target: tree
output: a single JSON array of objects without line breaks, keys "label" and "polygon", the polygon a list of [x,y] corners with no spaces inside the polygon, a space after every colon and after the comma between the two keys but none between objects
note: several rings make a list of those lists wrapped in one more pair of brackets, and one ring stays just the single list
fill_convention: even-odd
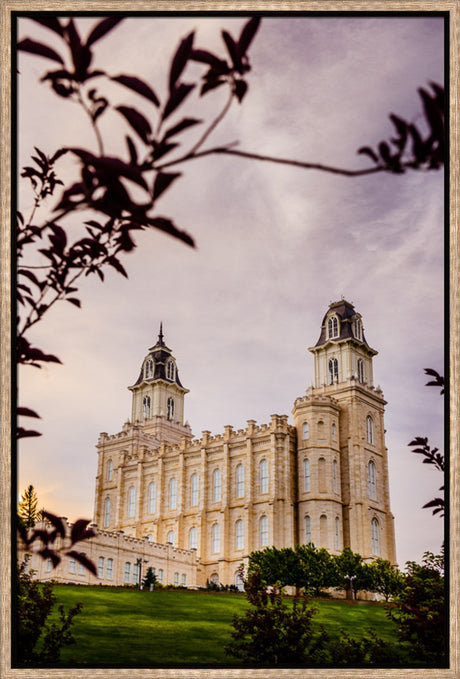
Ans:
[{"label": "tree", "polygon": [[29,485],[22,495],[18,503],[18,518],[19,520],[25,528],[30,528],[34,527],[36,522],[41,519],[41,513],[38,509],[38,497],[33,485]]},{"label": "tree", "polygon": [[305,588],[306,591],[313,591],[319,597],[321,590],[338,585],[338,571],[336,562],[332,555],[324,548],[316,548],[312,543],[305,545],[296,545],[295,552],[299,560],[299,568],[300,576],[299,585]]},{"label": "tree", "polygon": [[404,585],[405,580],[403,574],[386,559],[378,558],[367,565],[368,572],[370,577],[372,591],[382,594],[388,603],[390,597],[398,594]]},{"label": "tree", "polygon": [[358,553],[354,553],[349,547],[345,547],[342,551],[340,555],[334,557],[336,562],[339,575],[339,587],[347,590],[350,594],[352,598],[357,598],[357,592],[361,590],[368,591],[372,589],[372,585],[370,573],[366,563],[364,563],[362,557]]},{"label": "tree", "polygon": [[398,624],[398,635],[401,641],[409,642],[416,657],[426,664],[438,666],[445,664],[447,659],[446,609],[445,600],[445,586],[443,574],[443,558],[426,552],[421,565],[414,562],[407,562],[407,573],[404,587],[388,611],[388,616]]},{"label": "tree", "polygon": [[49,581],[42,584],[32,579],[32,573],[26,572],[26,562],[17,567],[16,582],[18,595],[16,601],[17,638],[14,650],[17,662],[24,665],[29,665],[39,663],[55,663],[59,660],[62,647],[76,642],[71,631],[74,617],[81,611],[83,605],[79,602],[66,613],[62,605],[58,606],[59,617],[58,621],[50,622],[50,617],[56,602],[56,597],[53,592],[53,585]]},{"label": "tree", "polygon": [[147,571],[142,583],[144,587],[150,587],[152,584],[152,589],[154,589],[157,579],[154,568],[150,567],[148,567]]},{"label": "tree", "polygon": [[284,602],[281,588],[272,587],[269,592],[258,571],[254,569],[248,575],[245,585],[247,600],[252,606],[241,615],[235,614],[233,618],[232,640],[225,648],[225,652],[247,663],[261,665],[304,665],[306,661],[318,664],[324,657],[327,636],[323,630],[315,634],[312,625],[312,619],[317,610],[309,605],[307,599],[295,597],[292,602],[292,607]]}]

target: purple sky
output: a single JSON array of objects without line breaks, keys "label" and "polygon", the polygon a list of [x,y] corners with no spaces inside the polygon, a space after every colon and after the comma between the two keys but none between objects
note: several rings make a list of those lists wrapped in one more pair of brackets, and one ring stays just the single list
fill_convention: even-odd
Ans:
[{"label": "purple sky", "polygon": [[[330,302],[345,296],[362,313],[367,340],[380,353],[374,360],[374,378],[387,399],[386,423],[392,510],[395,516],[398,561],[420,560],[424,550],[440,551],[443,522],[421,506],[435,495],[442,482],[441,475],[410,452],[407,443],[416,435],[429,436],[431,444],[443,447],[443,403],[437,390],[424,387],[426,366],[443,371],[444,330],[443,249],[443,177],[441,172],[350,178],[228,157],[210,157],[183,166],[183,176],[160,202],[159,211],[196,238],[196,251],[157,232],[140,234],[136,251],[125,259],[129,280],[110,273],[104,286],[87,278],[81,287],[82,311],[62,303],[30,334],[35,344],[59,356],[65,365],[20,370],[19,403],[40,411],[42,437],[21,443],[18,470],[20,492],[31,482],[38,492],[40,504],[72,520],[92,516],[97,457],[95,447],[99,432],[116,433],[131,414],[130,394],[126,389],[137,377],[141,361],[156,338],[162,320],[166,342],[177,359],[182,382],[190,391],[186,398],[186,416],[196,437],[205,429],[219,434],[227,423],[242,429],[249,418],[268,423],[271,413],[290,414],[295,398],[303,394],[313,379],[313,358],[306,349],[317,342],[321,320]],[[252,67],[249,92],[241,106],[235,104],[208,144],[238,141],[240,149],[350,168],[366,167],[367,161],[355,153],[361,145],[374,145],[394,132],[388,118],[390,111],[415,121],[422,108],[416,89],[443,78],[443,24],[441,18],[364,18],[265,18],[250,50]],[[222,52],[220,30],[223,26],[238,36],[243,19],[193,17],[127,19],[96,46],[96,62],[114,74],[139,74],[162,96],[166,89],[170,56],[181,38],[195,28],[197,45]],[[35,144],[50,155],[62,144],[95,147],[92,130],[77,106],[57,97],[37,79],[54,63],[22,53],[19,62],[19,163],[26,164]],[[126,131],[118,115],[111,113],[101,122],[109,153],[123,149]],[[192,97],[186,114],[212,117],[223,107],[226,94],[219,90],[203,100]],[[59,46],[52,32],[22,18],[19,34]],[[20,207],[26,216],[32,208],[32,196],[21,190]],[[78,19],[84,33],[95,19]],[[108,93],[129,100],[128,90]]]}]

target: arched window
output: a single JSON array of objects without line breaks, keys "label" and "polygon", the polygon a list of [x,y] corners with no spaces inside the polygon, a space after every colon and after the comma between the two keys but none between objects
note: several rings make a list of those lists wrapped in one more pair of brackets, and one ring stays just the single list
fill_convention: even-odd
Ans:
[{"label": "arched window", "polygon": [[268,546],[269,542],[268,523],[268,517],[264,515],[260,519],[260,547]]},{"label": "arched window", "polygon": [[335,549],[338,550],[340,549],[340,524],[339,517],[335,517]]},{"label": "arched window", "polygon": [[235,547],[238,551],[244,549],[244,524],[242,520],[237,520],[235,524]]},{"label": "arched window", "polygon": [[148,513],[151,514],[155,513],[156,509],[156,484],[155,482],[151,482],[148,487]]},{"label": "arched window", "polygon": [[159,583],[163,583],[163,569],[160,568],[158,571],[158,581]]},{"label": "arched window", "polygon": [[371,459],[368,464],[368,482],[369,498],[376,501],[376,469],[375,464]]},{"label": "arched window", "polygon": [[235,584],[239,592],[240,591],[244,591],[244,579],[242,574],[240,570],[235,571]]},{"label": "arched window", "polygon": [[371,521],[371,550],[373,555],[379,556],[380,552],[379,545],[379,525],[377,519],[373,518]]},{"label": "arched window", "polygon": [[329,384],[331,384],[338,383],[339,379],[338,378],[338,360],[337,358],[333,358],[331,359],[330,359],[328,364],[329,374]]},{"label": "arched window", "polygon": [[174,477],[170,480],[169,485],[169,509],[173,510],[177,509],[177,479]]},{"label": "arched window", "polygon": [[307,544],[311,542],[312,542],[311,525],[311,518],[308,514],[305,518],[305,543]]},{"label": "arched window", "polygon": [[333,460],[333,490],[336,494],[338,491],[338,468],[337,461]]},{"label": "arched window", "polygon": [[356,318],[354,322],[354,334],[355,338],[361,341],[362,339],[362,323],[361,319],[357,318]]},{"label": "arched window", "polygon": [[325,458],[321,457],[318,461],[318,478],[319,492],[326,492],[327,488],[326,487],[326,462]]},{"label": "arched window", "polygon": [[197,529],[196,527],[192,527],[189,532],[189,549],[197,549]]},{"label": "arched window", "polygon": [[333,338],[338,337],[338,320],[336,316],[333,316],[328,319],[328,338]]},{"label": "arched window", "polygon": [[139,581],[139,567],[138,563],[134,563],[133,566],[133,571],[132,582],[137,584]]},{"label": "arched window", "polygon": [[124,581],[126,582],[130,582],[131,567],[131,563],[127,562],[125,563],[124,576]]},{"label": "arched window", "polygon": [[327,516],[323,514],[320,517],[320,546],[328,548],[329,547],[328,532]]},{"label": "arched window", "polygon": [[334,423],[332,423],[331,428],[331,436],[333,441],[336,441],[337,437],[336,424]]},{"label": "arched window", "polygon": [[260,493],[268,493],[269,489],[268,461],[264,458],[260,463]]},{"label": "arched window", "polygon": [[195,506],[198,505],[199,499],[199,478],[198,473],[194,473],[191,477],[191,506]]},{"label": "arched window", "polygon": [[309,459],[304,459],[304,490],[305,492],[309,492],[311,488],[310,479],[310,463]]},{"label": "arched window", "polygon": [[244,497],[244,467],[242,464],[238,464],[236,468],[236,498],[240,498]]},{"label": "arched window", "polygon": [[212,553],[219,553],[220,551],[220,528],[219,524],[215,523],[212,527]]},{"label": "arched window", "polygon": [[150,419],[150,415],[151,401],[150,396],[144,396],[143,399],[143,418],[146,419]]},{"label": "arched window", "polygon": [[104,514],[103,527],[105,528],[109,526],[110,522],[110,512],[111,504],[110,497],[105,498],[104,507]]},{"label": "arched window", "polygon": [[144,375],[145,378],[149,378],[153,377],[153,361],[151,360],[147,360],[145,364]]},{"label": "arched window", "polygon": [[374,430],[372,417],[369,414],[366,418],[366,434],[367,442],[371,444],[375,443],[374,442]]},{"label": "arched window", "polygon": [[169,531],[167,535],[167,542],[172,544],[172,546],[175,546],[175,532],[173,531]]},{"label": "arched window", "polygon": [[103,578],[104,576],[104,557],[99,557],[98,560],[98,578]]},{"label": "arched window", "polygon": [[173,361],[171,360],[170,359],[167,363],[167,379],[172,380],[174,380],[175,376],[175,365]]},{"label": "arched window", "polygon": [[174,399],[170,396],[167,401],[167,418],[168,420],[172,420],[174,416]]},{"label": "arched window", "polygon": [[106,571],[106,575],[107,579],[112,579],[113,575],[113,560],[112,558],[108,558],[107,561]]},{"label": "arched window", "polygon": [[358,359],[357,364],[358,380],[360,383],[364,383],[364,363],[362,359]]},{"label": "arched window", "polygon": [[211,583],[218,585],[219,585],[219,578],[218,573],[212,573],[209,579]]},{"label": "arched window", "polygon": [[220,469],[215,469],[213,473],[213,502],[221,502],[221,473]]},{"label": "arched window", "polygon": [[309,440],[309,426],[308,422],[304,422],[303,425],[302,432],[303,430],[303,439],[307,440],[308,438]]},{"label": "arched window", "polygon": [[131,518],[135,516],[135,500],[136,502],[135,495],[136,495],[134,486],[131,486],[128,491],[128,499],[127,516]]},{"label": "arched window", "polygon": [[113,477],[113,463],[112,459],[109,459],[107,465],[107,481],[111,481]]}]

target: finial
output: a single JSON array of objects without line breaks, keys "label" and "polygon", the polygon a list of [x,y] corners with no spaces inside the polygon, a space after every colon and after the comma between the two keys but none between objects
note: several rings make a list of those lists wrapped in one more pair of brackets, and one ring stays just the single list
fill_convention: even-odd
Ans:
[{"label": "finial", "polygon": [[160,322],[160,329],[158,339],[158,343],[162,345],[163,343],[164,345],[163,337],[162,322]]}]

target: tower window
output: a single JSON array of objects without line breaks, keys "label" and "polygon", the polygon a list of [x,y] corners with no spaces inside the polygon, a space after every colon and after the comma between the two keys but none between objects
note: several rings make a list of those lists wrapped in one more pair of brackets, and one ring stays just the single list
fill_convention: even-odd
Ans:
[{"label": "tower window", "polygon": [[355,338],[361,341],[362,341],[362,323],[361,319],[357,318],[356,318],[354,322],[354,334]]},{"label": "tower window", "polygon": [[146,419],[150,419],[150,415],[151,401],[150,396],[144,396],[143,401],[143,418]]},{"label": "tower window", "polygon": [[321,457],[318,461],[318,474],[319,492],[326,492],[326,462],[325,458]]},{"label": "tower window", "polygon": [[373,420],[372,418],[369,414],[366,418],[366,434],[367,442],[371,444],[375,443],[374,442],[374,431]]},{"label": "tower window", "polygon": [[334,358],[329,360],[328,366],[329,372],[329,384],[331,384],[338,383],[339,379],[338,368],[338,358]]},{"label": "tower window", "polygon": [[336,424],[334,423],[332,423],[331,430],[331,436],[333,441],[336,441],[337,436],[336,433]]},{"label": "tower window", "polygon": [[213,473],[213,502],[221,502],[221,473],[220,469],[215,469]]},{"label": "tower window", "polygon": [[320,546],[328,548],[329,544],[328,535],[328,529],[327,516],[323,514],[320,517]]},{"label": "tower window", "polygon": [[189,549],[197,549],[197,528],[193,526],[190,530],[189,535]]},{"label": "tower window", "polygon": [[307,544],[312,542],[311,527],[311,517],[307,515],[305,518],[305,543]]},{"label": "tower window", "polygon": [[358,359],[357,364],[358,380],[360,383],[364,383],[364,363],[362,359]]},{"label": "tower window", "polygon": [[333,316],[328,319],[328,338],[334,338],[338,337],[339,334],[338,329],[338,320],[336,316]]},{"label": "tower window", "polygon": [[148,491],[148,513],[151,514],[155,513],[156,509],[156,484],[157,483],[153,482],[149,484]]},{"label": "tower window", "polygon": [[199,478],[197,473],[193,473],[191,477],[191,506],[194,506],[198,505],[199,499]]},{"label": "tower window", "polygon": [[309,440],[309,426],[308,422],[304,422],[303,425],[302,429],[303,435],[303,439],[307,440],[308,438]]},{"label": "tower window", "polygon": [[131,518],[135,516],[135,495],[136,495],[134,486],[131,486],[128,491],[128,499],[127,516]]},{"label": "tower window", "polygon": [[104,514],[103,527],[105,528],[109,526],[110,520],[110,507],[111,503],[110,501],[110,497],[105,498],[104,509]]},{"label": "tower window", "polygon": [[371,522],[371,546],[372,554],[378,557],[380,552],[379,545],[379,525],[377,519],[374,517]]},{"label": "tower window", "polygon": [[147,360],[145,364],[144,371],[144,376],[146,379],[154,377],[153,376],[153,361],[151,360]]},{"label": "tower window", "polygon": [[167,401],[167,418],[168,420],[172,420],[174,416],[174,399],[170,396]]},{"label": "tower window", "polygon": [[242,464],[238,464],[236,468],[236,498],[240,498],[244,497],[244,467]]},{"label": "tower window", "polygon": [[339,517],[335,517],[335,549],[338,550],[340,549],[340,524]]},{"label": "tower window", "polygon": [[268,546],[269,542],[268,525],[268,517],[264,515],[260,519],[260,547],[263,547]]},{"label": "tower window", "polygon": [[111,481],[113,476],[113,461],[110,459],[107,464],[107,481]]},{"label": "tower window", "polygon": [[337,470],[338,466],[336,460],[333,460],[333,489],[336,494],[338,491],[338,475]]},{"label": "tower window", "polygon": [[376,501],[376,471],[375,464],[371,459],[368,464],[368,480],[369,498]]},{"label": "tower window", "polygon": [[235,526],[235,547],[238,551],[244,549],[244,524],[242,520],[237,520]]},{"label": "tower window", "polygon": [[268,461],[264,458],[260,463],[260,493],[268,493],[269,489]]},{"label": "tower window", "polygon": [[310,477],[310,463],[309,459],[305,459],[304,462],[304,490],[305,492],[309,492],[311,488]]},{"label": "tower window", "polygon": [[212,553],[219,553],[220,551],[220,528],[219,524],[215,523],[212,527]]},{"label": "tower window", "polygon": [[177,507],[177,479],[174,477],[170,480],[169,485],[169,509],[174,511]]},{"label": "tower window", "polygon": [[167,379],[172,380],[176,379],[175,378],[175,365],[173,361],[170,359],[167,363],[166,369],[166,373]]},{"label": "tower window", "polygon": [[175,532],[173,531],[169,531],[167,537],[167,542],[172,544],[172,546],[175,546]]}]

